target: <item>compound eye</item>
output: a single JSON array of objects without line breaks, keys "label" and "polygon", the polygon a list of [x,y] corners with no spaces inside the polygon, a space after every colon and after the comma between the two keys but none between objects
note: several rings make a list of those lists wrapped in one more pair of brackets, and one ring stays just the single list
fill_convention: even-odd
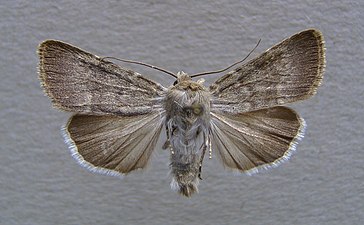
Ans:
[{"label": "compound eye", "polygon": [[176,81],[172,84],[175,86],[178,82],[178,80],[174,80]]}]

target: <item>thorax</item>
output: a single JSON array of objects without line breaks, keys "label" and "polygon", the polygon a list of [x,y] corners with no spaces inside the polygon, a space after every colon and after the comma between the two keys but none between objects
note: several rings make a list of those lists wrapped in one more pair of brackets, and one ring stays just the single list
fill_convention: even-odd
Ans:
[{"label": "thorax", "polygon": [[184,74],[180,76],[176,82],[176,84],[170,87],[167,93],[164,106],[166,111],[167,121],[173,120],[179,128],[184,129],[188,129],[196,123],[207,126],[210,118],[210,95],[208,90],[203,86],[202,81],[192,81],[188,75]]}]

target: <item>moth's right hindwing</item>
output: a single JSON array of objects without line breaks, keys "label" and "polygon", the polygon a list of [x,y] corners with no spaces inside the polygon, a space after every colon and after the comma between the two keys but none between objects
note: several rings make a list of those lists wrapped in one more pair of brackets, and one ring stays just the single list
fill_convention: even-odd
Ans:
[{"label": "moth's right hindwing", "polygon": [[162,107],[160,100],[166,89],[159,84],[147,79],[132,71],[121,67],[71,45],[59,41],[51,40],[47,40],[39,45],[38,52],[40,58],[39,71],[39,75],[44,89],[48,96],[52,99],[54,106],[62,110],[80,113],[96,115],[135,115],[149,113]]},{"label": "moth's right hindwing", "polygon": [[156,113],[145,114],[134,116],[101,116],[75,115],[71,117],[67,125],[64,129],[64,137],[70,148],[73,156],[81,165],[92,171],[114,175],[128,173],[133,170],[145,168],[150,157],[154,149],[160,134],[164,120],[164,116],[162,112],[154,112]]}]

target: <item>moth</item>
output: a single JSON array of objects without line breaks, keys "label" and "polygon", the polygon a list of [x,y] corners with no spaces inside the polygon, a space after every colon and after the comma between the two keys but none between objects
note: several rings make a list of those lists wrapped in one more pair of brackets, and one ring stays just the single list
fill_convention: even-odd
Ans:
[{"label": "moth", "polygon": [[[189,197],[197,191],[205,152],[216,153],[225,167],[250,174],[266,168],[274,167],[289,158],[299,139],[303,137],[305,122],[294,110],[281,105],[306,99],[314,95],[322,81],[325,64],[324,41],[321,31],[314,29],[308,29],[293,35],[267,50],[255,58],[237,67],[206,87],[202,78],[196,81],[191,78],[212,73],[208,72],[192,75],[180,71],[176,74],[157,68],[176,78],[174,84],[167,88],[131,70],[66,43],[54,40],[46,40],[39,45],[39,76],[45,92],[51,99],[54,107],[65,111],[74,113],[63,128],[65,141],[69,146],[73,157],[83,166],[92,171],[112,175],[127,174],[134,170],[145,168],[155,148],[162,130],[166,131],[166,140],[161,148],[168,149],[170,156],[170,167],[172,178],[171,187],[183,195]],[[150,65],[136,62],[154,68]]]}]

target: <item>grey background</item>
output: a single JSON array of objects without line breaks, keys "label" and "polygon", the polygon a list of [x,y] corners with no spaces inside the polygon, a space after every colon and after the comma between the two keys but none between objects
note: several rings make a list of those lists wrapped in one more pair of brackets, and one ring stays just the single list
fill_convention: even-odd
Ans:
[{"label": "grey background", "polygon": [[[364,61],[363,46],[363,1],[213,1],[131,1],[124,1],[1,1],[0,6],[0,125],[0,224],[215,224],[363,224],[364,218],[363,94],[364,81],[363,74]],[[319,28],[325,36],[327,52],[327,67],[323,84],[314,98],[292,105],[305,119],[308,125],[305,137],[291,159],[277,168],[251,176],[243,175],[234,175],[224,170],[216,159],[206,161],[203,173],[204,179],[200,184],[200,193],[189,199],[180,196],[169,189],[168,154],[158,149],[147,171],[134,173],[122,179],[91,173],[82,168],[71,158],[59,130],[70,115],[51,108],[50,100],[44,96],[37,79],[37,45],[43,40],[52,38],[68,42],[99,55],[112,56],[137,60],[157,65],[176,72],[181,70],[192,73],[222,68],[243,57],[253,48],[259,38],[263,39],[253,57],[281,40],[299,31],[311,27]],[[173,82],[173,78],[159,72],[140,67],[125,65],[167,86]],[[220,75],[214,75],[206,79],[211,81]]]}]

